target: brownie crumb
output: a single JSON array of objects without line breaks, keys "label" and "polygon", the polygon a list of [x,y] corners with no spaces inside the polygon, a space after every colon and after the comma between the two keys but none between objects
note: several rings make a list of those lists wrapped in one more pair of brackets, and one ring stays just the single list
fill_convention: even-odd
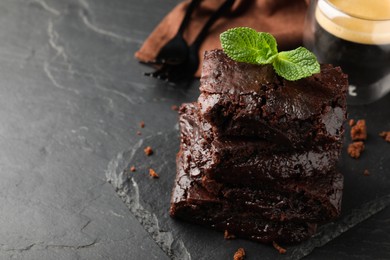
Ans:
[{"label": "brownie crumb", "polygon": [[141,121],[139,124],[140,127],[143,128],[145,127],[145,125],[144,121]]},{"label": "brownie crumb", "polygon": [[274,248],[281,254],[285,254],[287,250],[279,245],[274,241],[272,243]]},{"label": "brownie crumb", "polygon": [[233,259],[236,260],[244,260],[245,258],[245,250],[242,248],[240,248],[235,252],[234,257]]},{"label": "brownie crumb", "polygon": [[180,110],[178,109],[180,108],[176,105],[172,105],[171,108],[171,110],[176,111]]},{"label": "brownie crumb", "polygon": [[379,136],[381,136],[385,141],[390,142],[390,131],[384,131],[380,133]]},{"label": "brownie crumb", "polygon": [[369,176],[370,174],[370,173],[366,168],[363,173],[364,176]]},{"label": "brownie crumb", "polygon": [[136,167],[135,166],[131,166],[130,169],[131,172],[135,172],[136,171]]},{"label": "brownie crumb", "polygon": [[354,119],[350,119],[348,125],[349,123],[349,126],[353,127],[351,126],[355,125],[355,120]]},{"label": "brownie crumb", "polygon": [[144,153],[148,156],[152,155],[153,153],[153,151],[151,147],[149,146],[148,146],[144,149]]},{"label": "brownie crumb", "polygon": [[353,141],[362,141],[367,139],[367,132],[366,123],[364,119],[362,120],[358,120],[354,126],[352,126],[350,133]]},{"label": "brownie crumb", "polygon": [[228,230],[225,230],[224,233],[224,239],[229,240],[234,239],[237,237],[235,235],[228,232]]},{"label": "brownie crumb", "polygon": [[136,132],[137,135],[140,135],[143,134],[139,131]]},{"label": "brownie crumb", "polygon": [[153,178],[159,178],[159,176],[154,170],[150,168],[149,171],[149,175]]},{"label": "brownie crumb", "polygon": [[361,141],[357,141],[359,142],[354,142],[349,145],[347,151],[349,155],[353,158],[358,159],[363,151],[364,151],[364,143]]}]

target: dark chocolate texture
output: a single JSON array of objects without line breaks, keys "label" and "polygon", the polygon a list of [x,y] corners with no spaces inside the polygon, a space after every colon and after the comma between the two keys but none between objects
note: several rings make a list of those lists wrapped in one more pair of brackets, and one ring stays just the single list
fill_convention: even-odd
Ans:
[{"label": "dark chocolate texture", "polygon": [[213,50],[205,53],[200,87],[201,93],[198,99],[201,115],[212,127],[214,132],[220,136],[247,136],[265,138],[272,141],[291,145],[295,147],[309,147],[314,143],[318,144],[336,141],[341,142],[343,130],[342,124],[345,118],[346,94],[348,83],[347,76],[343,74],[340,68],[329,65],[321,65],[321,72],[310,77],[294,81],[288,81],[277,76],[269,65],[262,66],[236,62],[227,57],[221,50]]},{"label": "dark chocolate texture", "polygon": [[300,151],[284,151],[283,147],[265,140],[241,138],[229,139],[214,137],[210,129],[209,124],[200,120],[196,103],[182,105],[180,112],[180,121],[181,143],[184,155],[184,164],[187,169],[191,169],[191,176],[195,177],[200,175],[204,175],[219,182],[228,183],[235,185],[259,186],[263,185],[266,181],[289,179],[300,179],[310,177],[317,177],[325,175],[329,172],[333,171],[336,163],[339,157],[340,149],[338,144],[326,146],[322,146]]},{"label": "dark chocolate texture", "polygon": [[226,200],[222,200],[205,189],[190,177],[185,171],[180,159],[180,152],[177,159],[177,174],[171,200],[170,216],[175,217],[223,231],[227,230],[228,232],[237,236],[265,243],[275,241],[283,243],[295,243],[310,238],[315,231],[317,225],[304,222],[277,222],[263,219],[261,215],[254,212],[244,212],[240,207],[235,207]]},{"label": "dark chocolate texture", "polygon": [[[275,219],[279,218],[276,212],[281,213],[286,210],[286,202],[291,205],[295,203],[295,209],[303,211],[306,210],[305,205],[312,203],[309,216],[301,216],[296,213],[292,213],[292,216],[287,218],[303,219],[307,218],[317,221],[325,221],[339,216],[343,179],[339,173],[334,173],[333,167],[329,167],[330,171],[322,172],[318,171],[322,174],[313,178],[277,178],[276,182],[272,177],[278,174],[286,168],[278,169],[277,164],[282,165],[295,166],[294,161],[286,158],[291,157],[289,154],[283,153],[284,160],[277,160],[283,156],[272,157],[272,155],[267,155],[262,160],[261,155],[255,155],[260,161],[263,160],[262,166],[267,165],[267,159],[274,168],[270,170],[262,169],[259,165],[253,164],[248,165],[243,168],[239,168],[233,164],[228,164],[232,167],[213,167],[210,159],[210,153],[205,153],[199,146],[201,142],[187,139],[186,133],[191,133],[191,130],[196,129],[197,125],[191,125],[191,120],[185,120],[187,115],[190,119],[195,117],[188,114],[181,114],[181,131],[183,141],[181,147],[181,151],[183,158],[183,166],[190,176],[195,179],[202,179],[203,186],[210,192],[215,194],[223,193],[223,195],[248,206],[245,210],[252,210],[257,206],[250,201],[257,201],[259,198],[268,200],[275,209],[275,213],[265,213],[271,218]],[[314,160],[308,162],[301,160],[311,167],[320,164]],[[279,196],[276,203],[272,204],[270,198]],[[232,188],[235,187],[254,187],[262,189],[240,188]],[[183,107],[188,106],[187,113],[193,105],[189,104]],[[230,162],[222,160],[219,165]],[[207,146],[207,142],[203,139],[203,145]],[[292,173],[287,170],[285,170],[286,175]],[[222,180],[223,184],[214,180]],[[296,170],[296,176],[300,170]],[[240,197],[235,197],[238,193]],[[292,196],[293,193],[298,196]],[[315,206],[318,206],[315,211]],[[198,137],[202,138],[199,134]]]},{"label": "dark chocolate texture", "polygon": [[343,177],[339,172],[335,171],[329,172],[321,178],[308,178],[300,180],[292,180],[271,182],[267,182],[255,188],[237,186],[219,183],[204,176],[200,177],[191,177],[191,172],[196,168],[187,168],[188,165],[183,163],[187,155],[183,146],[178,156],[181,156],[181,166],[186,173],[196,182],[209,192],[227,203],[234,205],[234,209],[239,209],[243,212],[255,212],[260,215],[265,219],[280,221],[307,221],[319,223],[328,221],[337,218],[340,214],[343,185]]}]

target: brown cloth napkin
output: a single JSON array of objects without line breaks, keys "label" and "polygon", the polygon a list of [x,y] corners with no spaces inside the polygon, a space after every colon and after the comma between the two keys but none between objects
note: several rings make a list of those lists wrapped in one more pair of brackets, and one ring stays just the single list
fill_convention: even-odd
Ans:
[{"label": "brown cloth napkin", "polygon": [[[204,51],[214,49],[221,48],[219,37],[220,34],[230,28],[237,27],[249,27],[258,31],[269,32],[276,38],[279,50],[285,50],[294,48],[302,44],[302,37],[304,20],[307,8],[308,0],[236,0],[230,11],[221,16],[210,29],[208,35],[202,44],[199,52],[200,64],[194,76],[199,77],[201,72],[201,67]],[[135,54],[136,58],[143,62],[153,61],[157,56],[159,51],[177,32],[185,13],[187,7],[190,1],[184,1],[176,6],[160,23],[146,40],[141,47]],[[189,24],[185,30],[183,36],[188,44],[192,43],[213,12],[217,10],[224,1],[220,0],[204,0],[193,13]]]}]

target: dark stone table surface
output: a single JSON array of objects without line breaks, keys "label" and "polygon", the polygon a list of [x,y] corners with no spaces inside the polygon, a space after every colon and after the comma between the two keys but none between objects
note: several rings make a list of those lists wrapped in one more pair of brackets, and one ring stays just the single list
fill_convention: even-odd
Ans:
[{"label": "dark stone table surface", "polygon": [[[350,107],[349,113],[351,118],[366,118],[369,126],[369,138],[366,151],[358,161],[349,158],[344,154],[340,166],[346,177],[346,190],[342,216],[339,220],[320,229],[320,234],[302,245],[287,247],[288,254],[280,257],[271,247],[242,240],[224,241],[220,233],[173,220],[168,217],[169,197],[174,175],[174,155],[178,148],[177,113],[170,107],[197,99],[199,82],[195,80],[187,84],[175,85],[142,76],[150,68],[140,65],[132,56],[161,19],[178,1],[94,0],[1,0],[0,5],[0,154],[0,259],[231,259],[236,249],[242,245],[247,251],[248,259],[299,259],[390,259],[390,146],[378,137],[378,132],[390,129],[390,96],[370,106]],[[155,154],[146,159],[142,150],[147,144],[155,148]],[[149,179],[147,171],[152,166],[160,175],[160,179]],[[128,172],[128,167],[134,164],[138,168],[135,173]],[[371,176],[362,175],[364,169],[370,169]],[[145,122],[145,128],[138,127],[141,121]]]}]

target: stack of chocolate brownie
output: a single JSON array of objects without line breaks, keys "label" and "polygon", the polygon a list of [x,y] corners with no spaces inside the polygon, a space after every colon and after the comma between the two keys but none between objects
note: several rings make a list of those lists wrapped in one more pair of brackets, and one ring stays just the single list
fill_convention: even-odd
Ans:
[{"label": "stack of chocolate brownie", "polygon": [[185,104],[180,109],[180,125],[181,141],[180,150],[177,156],[177,173],[171,201],[170,216],[211,227],[241,237],[263,242],[277,242],[290,243],[302,241],[314,234],[318,224],[333,220],[339,216],[343,185],[343,177],[336,168],[342,146],[343,126],[346,114],[346,92],[348,84],[347,77],[340,68],[329,65],[321,65],[321,73],[296,81],[288,81],[276,75],[272,67],[236,62],[227,57],[222,50],[214,50],[205,53],[198,102]]}]

